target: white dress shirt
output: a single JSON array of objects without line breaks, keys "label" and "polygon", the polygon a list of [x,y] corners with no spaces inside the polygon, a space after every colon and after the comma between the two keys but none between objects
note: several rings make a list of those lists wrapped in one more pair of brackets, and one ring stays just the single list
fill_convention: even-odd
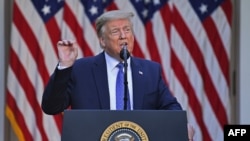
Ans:
[{"label": "white dress shirt", "polygon": [[[110,56],[105,52],[105,56],[106,60],[107,70],[108,82],[110,98],[110,109],[112,110],[116,110],[116,80],[117,74],[119,69],[115,66],[119,63],[119,61],[115,59]],[[133,110],[133,101],[132,80],[131,65],[130,65],[131,60],[130,57],[127,61],[128,65],[127,70],[127,77],[129,93],[130,103],[131,110]]]}]

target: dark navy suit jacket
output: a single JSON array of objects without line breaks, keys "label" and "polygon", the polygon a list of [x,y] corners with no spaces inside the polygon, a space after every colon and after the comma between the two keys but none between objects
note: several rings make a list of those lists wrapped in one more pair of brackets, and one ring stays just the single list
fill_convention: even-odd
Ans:
[{"label": "dark navy suit jacket", "polygon": [[[45,113],[50,114],[57,114],[63,111],[70,106],[73,109],[110,109],[110,102],[109,93],[106,64],[104,52],[103,52],[98,55],[93,57],[87,57],[76,60],[72,67],[61,70],[56,69],[52,75],[45,89],[42,100],[42,108]],[[143,109],[152,110],[164,109],[169,110],[182,110],[181,106],[176,99],[170,92],[161,75],[162,73],[160,65],[158,63],[151,61],[134,57],[131,57],[131,66],[133,86],[133,98],[134,110],[138,109],[143,110]]]}]

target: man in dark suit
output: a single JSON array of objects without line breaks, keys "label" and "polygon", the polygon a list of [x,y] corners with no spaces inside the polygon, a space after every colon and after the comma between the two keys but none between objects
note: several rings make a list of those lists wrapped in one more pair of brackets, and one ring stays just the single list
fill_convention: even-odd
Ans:
[{"label": "man in dark suit", "polygon": [[128,106],[131,110],[136,109],[149,109],[182,110],[182,108],[175,97],[171,94],[161,75],[162,74],[160,65],[158,63],[151,61],[134,57],[133,55],[125,60],[120,58],[120,51],[126,46],[129,53],[128,55],[132,53],[134,46],[134,36],[133,25],[130,19],[133,17],[133,13],[116,10],[117,11],[106,12],[96,20],[96,29],[100,44],[103,50],[103,52],[96,56],[77,59],[77,48],[75,42],[68,40],[59,41],[57,45],[59,54],[59,64],[51,77],[45,89],[42,100],[42,108],[45,113],[50,114],[57,114],[63,112],[66,108],[70,107],[73,109],[106,109],[117,110],[116,103],[117,99],[116,98],[116,77],[119,70],[116,65],[126,60],[127,64],[128,100],[130,101]]},{"label": "man in dark suit", "polygon": [[[95,57],[87,57],[76,60],[77,54],[77,49],[74,42],[65,40],[58,42],[59,60],[59,65],[52,76],[46,88],[43,96],[42,105],[43,111],[48,114],[56,114],[62,112],[70,106],[74,109],[111,109],[116,110],[115,102],[115,80],[118,69],[116,66],[119,62],[125,62],[120,57],[120,50],[126,45],[129,52],[132,53],[134,42],[133,26],[131,20],[133,14],[120,11],[112,11],[104,14],[99,18],[97,19],[96,24],[97,32],[100,42],[100,44],[104,51]],[[161,75],[161,69],[158,63],[134,57],[129,57],[127,61],[128,65],[128,89],[131,109],[155,109],[178,110],[182,110],[181,106],[173,96],[164,82]]]}]

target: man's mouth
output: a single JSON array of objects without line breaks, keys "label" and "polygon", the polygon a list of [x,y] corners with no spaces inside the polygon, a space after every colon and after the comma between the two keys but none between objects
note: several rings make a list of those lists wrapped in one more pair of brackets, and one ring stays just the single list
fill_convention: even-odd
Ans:
[{"label": "man's mouth", "polygon": [[127,42],[124,42],[120,44],[120,47],[123,48],[123,47],[128,45]]}]

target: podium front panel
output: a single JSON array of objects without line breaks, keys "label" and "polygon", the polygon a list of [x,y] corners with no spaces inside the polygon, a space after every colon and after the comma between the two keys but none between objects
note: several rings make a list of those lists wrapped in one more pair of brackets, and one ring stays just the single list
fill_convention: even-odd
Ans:
[{"label": "podium front panel", "polygon": [[118,131],[126,131],[124,132],[133,136],[134,141],[140,140],[141,141],[186,141],[188,140],[186,111],[164,110],[137,110],[127,111],[105,110],[65,110],[63,122],[62,141],[104,141],[106,140],[115,141],[113,136],[118,136]]}]

